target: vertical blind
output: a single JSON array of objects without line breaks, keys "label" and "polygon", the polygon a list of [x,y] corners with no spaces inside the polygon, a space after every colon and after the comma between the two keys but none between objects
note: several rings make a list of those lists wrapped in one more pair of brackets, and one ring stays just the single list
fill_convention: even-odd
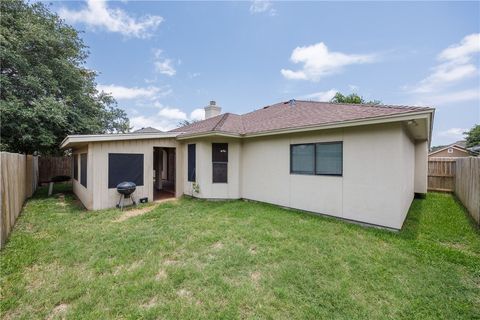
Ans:
[{"label": "vertical blind", "polygon": [[193,182],[197,181],[196,180],[196,145],[194,144],[188,144],[188,181]]},{"label": "vertical blind", "polygon": [[315,164],[314,159],[314,148],[315,148],[314,144],[304,144],[300,145],[293,145],[291,149],[291,171],[295,173],[308,174],[314,174],[314,168]]}]

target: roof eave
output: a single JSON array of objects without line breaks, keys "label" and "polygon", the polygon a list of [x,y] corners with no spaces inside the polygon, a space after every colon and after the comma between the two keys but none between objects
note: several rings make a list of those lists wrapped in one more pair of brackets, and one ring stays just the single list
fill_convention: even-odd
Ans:
[{"label": "roof eave", "polygon": [[206,131],[208,132],[192,133],[182,133],[181,135],[177,136],[177,140],[185,140],[197,138],[212,137],[220,137],[237,138],[241,138],[242,136],[241,134],[222,131]]},{"label": "roof eave", "polygon": [[111,134],[89,135],[68,135],[62,142],[60,146],[61,150],[62,149],[70,148],[76,145],[100,142],[104,142],[124,140],[136,140],[151,139],[172,138],[176,138],[180,133],[175,132],[175,133],[170,132],[166,133],[141,133]]},{"label": "roof eave", "polygon": [[422,111],[391,115],[385,116],[375,117],[345,121],[332,122],[324,124],[304,126],[292,128],[271,130],[251,133],[242,135],[246,138],[263,136],[301,132],[320,130],[366,125],[385,123],[396,122],[428,117],[430,128],[430,133],[428,136],[428,140],[430,140],[433,120],[434,109],[430,108]]}]

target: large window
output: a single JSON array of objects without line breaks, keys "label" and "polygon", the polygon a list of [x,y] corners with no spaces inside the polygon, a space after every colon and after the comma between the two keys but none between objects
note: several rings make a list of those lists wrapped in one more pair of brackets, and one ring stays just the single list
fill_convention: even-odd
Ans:
[{"label": "large window", "polygon": [[142,154],[113,153],[109,153],[108,166],[108,188],[116,188],[117,185],[122,182],[132,182],[139,186],[144,186],[144,155]]},{"label": "large window", "polygon": [[72,159],[73,163],[73,178],[78,181],[78,154],[74,154]]},{"label": "large window", "polygon": [[87,188],[87,154],[85,153],[81,154],[80,155],[80,184]]},{"label": "large window", "polygon": [[212,167],[213,169],[212,178],[213,183],[228,183],[228,143],[212,143]]},{"label": "large window", "polygon": [[194,144],[188,144],[188,181],[193,182],[197,181],[196,180],[196,145]]},{"label": "large window", "polygon": [[334,175],[341,176],[343,173],[343,146],[342,142],[327,142],[325,143],[319,143],[299,144],[291,145],[290,156],[291,173],[296,174],[323,175]]}]

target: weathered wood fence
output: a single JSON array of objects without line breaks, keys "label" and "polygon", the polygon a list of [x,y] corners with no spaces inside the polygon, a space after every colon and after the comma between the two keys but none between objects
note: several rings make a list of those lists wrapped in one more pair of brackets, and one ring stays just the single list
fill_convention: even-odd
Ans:
[{"label": "weathered wood fence", "polygon": [[72,162],[71,157],[55,157],[41,156],[38,161],[39,165],[39,182],[44,183],[49,182],[52,177],[61,175],[66,176],[72,176]]},{"label": "weathered wood fence", "polygon": [[467,209],[479,227],[480,225],[480,158],[476,157],[471,157],[467,158],[456,158],[456,172],[455,193],[459,199]]},{"label": "weathered wood fence", "polygon": [[1,152],[0,155],[0,183],[1,195],[0,230],[0,247],[2,249],[22,209],[24,201],[34,193],[38,184],[38,157],[29,155]]},{"label": "weathered wood fence", "polygon": [[455,192],[455,184],[456,180],[455,176],[456,172],[456,158],[434,158],[428,160],[428,191]]}]

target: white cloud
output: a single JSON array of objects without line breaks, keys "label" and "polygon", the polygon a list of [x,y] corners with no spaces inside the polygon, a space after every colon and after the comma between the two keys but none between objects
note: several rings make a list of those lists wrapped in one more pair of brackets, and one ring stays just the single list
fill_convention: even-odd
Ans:
[{"label": "white cloud", "polygon": [[157,29],[163,20],[162,16],[147,15],[137,19],[130,16],[125,11],[118,8],[109,8],[105,0],[87,0],[87,7],[78,11],[62,8],[59,11],[59,15],[68,22],[73,23],[82,23],[92,28],[102,28],[112,32],[116,32],[129,37],[146,38],[152,35],[152,32]]},{"label": "white cloud", "polygon": [[198,73],[188,73],[188,77],[191,79],[193,79],[200,76],[202,74]]},{"label": "white cloud", "polygon": [[194,109],[190,114],[190,118],[191,120],[195,120],[199,121],[204,119],[205,117],[205,113],[204,109],[200,108],[196,109]]},{"label": "white cloud", "polygon": [[156,114],[149,116],[140,115],[136,115],[130,118],[130,123],[134,130],[139,129],[146,127],[153,127],[163,131],[168,131],[178,127],[179,122],[183,120],[204,120],[204,109],[194,109],[187,118],[187,113],[177,108],[165,106],[158,102],[153,105],[160,109]]},{"label": "white cloud", "polygon": [[146,87],[126,87],[112,84],[110,85],[97,85],[97,90],[112,94],[113,97],[118,100],[126,100],[144,98],[156,98],[163,97],[168,95],[173,91],[167,87],[156,87],[152,86]]},{"label": "white cloud", "polygon": [[335,89],[329,89],[331,90],[318,92],[306,95],[301,97],[303,99],[319,101],[326,102],[330,101],[335,95],[335,94],[339,91]]},{"label": "white cloud", "polygon": [[442,94],[426,95],[420,96],[422,97],[417,98],[417,102],[413,103],[416,105],[428,105],[439,106],[446,105],[463,102],[472,101],[480,101],[480,88],[474,88],[472,89],[462,90],[458,91],[450,92]]},{"label": "white cloud", "polygon": [[272,16],[276,15],[276,11],[272,6],[272,2],[268,0],[254,0],[251,2],[250,9],[250,13],[253,14],[263,13],[267,12],[268,14]]},{"label": "white cloud", "polygon": [[339,52],[331,52],[323,42],[321,42],[310,46],[298,47],[293,50],[290,59],[294,64],[303,63],[303,67],[299,70],[281,69],[281,72],[284,77],[288,79],[317,81],[326,76],[341,71],[345,65],[371,63],[375,61],[376,56],[372,54],[347,54]]},{"label": "white cloud", "polygon": [[169,76],[173,76],[177,73],[173,65],[174,64],[173,60],[163,57],[163,52],[161,49],[157,49],[154,54],[155,58],[154,64],[155,68],[156,71],[162,74]]},{"label": "white cloud", "polygon": [[177,108],[164,107],[159,111],[157,115],[164,118],[168,119],[177,120],[186,120],[187,118],[186,113]]},{"label": "white cloud", "polygon": [[462,60],[469,57],[474,54],[480,52],[480,33],[476,34],[473,34],[466,36],[461,40],[460,44],[456,44],[449,47],[441,52],[438,57],[441,60]]},{"label": "white cloud", "polygon": [[359,90],[359,86],[351,84],[348,85],[348,86],[351,91],[356,92]]},{"label": "white cloud", "polygon": [[469,130],[465,128],[452,128],[442,131],[441,130],[438,134],[439,137],[443,137],[455,140],[460,140],[464,138],[464,136],[463,132],[465,132]]},{"label": "white cloud", "polygon": [[474,55],[480,52],[480,34],[472,34],[463,38],[459,44],[455,44],[445,49],[437,56],[437,60],[442,62],[433,68],[431,74],[419,82],[417,86],[410,91],[415,93],[426,93],[439,91],[450,85],[458,83],[473,76],[478,75],[478,70],[476,65],[470,62],[473,60]]}]

